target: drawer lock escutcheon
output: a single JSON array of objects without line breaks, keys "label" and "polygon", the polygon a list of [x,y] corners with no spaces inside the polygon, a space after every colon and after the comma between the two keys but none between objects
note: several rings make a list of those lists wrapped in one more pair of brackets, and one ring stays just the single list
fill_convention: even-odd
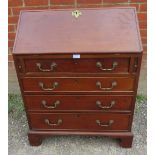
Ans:
[{"label": "drawer lock escutcheon", "polygon": [[97,62],[96,65],[96,66],[102,70],[103,71],[111,71],[115,69],[116,67],[117,65],[118,67],[118,62],[113,62],[112,67],[113,68],[103,68],[103,67],[101,62]]},{"label": "drawer lock escutcheon", "polygon": [[58,65],[54,62],[53,62],[50,67],[52,68],[48,69],[43,69],[41,63],[36,63],[36,65],[40,71],[45,72],[49,72],[54,70],[54,68]]},{"label": "drawer lock escutcheon", "polygon": [[117,86],[117,82],[115,81],[114,80],[111,84],[111,87],[106,87],[108,88],[104,87],[106,88],[102,87],[102,85],[100,81],[97,81],[96,84],[97,87],[102,90],[111,90],[115,87]]},{"label": "drawer lock escutcheon", "polygon": [[108,109],[112,108],[115,104],[115,101],[111,101],[110,106],[102,106],[102,105],[101,101],[97,100],[99,101],[96,101],[96,104],[99,108],[104,109]]},{"label": "drawer lock escutcheon", "polygon": [[60,103],[60,101],[58,100],[55,101],[53,105],[48,106],[46,101],[45,100],[41,100],[43,101],[41,102],[44,107],[44,108],[51,109],[55,109]]},{"label": "drawer lock escutcheon", "polygon": [[59,83],[58,82],[54,82],[52,86],[52,88],[45,88],[43,83],[41,82],[39,82],[39,86],[42,90],[46,91],[50,91],[54,90],[57,86],[58,88]]},{"label": "drawer lock escutcheon", "polygon": [[48,120],[50,119],[45,119],[44,121],[47,125],[52,126],[58,126],[62,124],[62,119],[58,119],[57,123],[52,123]]},{"label": "drawer lock escutcheon", "polygon": [[104,127],[110,127],[114,122],[114,120],[109,120],[108,123],[101,123],[101,121],[100,120],[96,120],[96,122],[99,126]]}]

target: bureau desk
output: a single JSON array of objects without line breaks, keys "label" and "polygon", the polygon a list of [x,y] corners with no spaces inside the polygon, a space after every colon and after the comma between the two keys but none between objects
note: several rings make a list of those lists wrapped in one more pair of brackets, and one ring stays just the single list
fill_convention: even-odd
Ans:
[{"label": "bureau desk", "polygon": [[86,135],[107,136],[119,139],[122,147],[132,147],[133,135],[131,131],[140,69],[142,54],[142,48],[135,8],[103,8],[101,9],[81,9],[77,10],[71,9],[60,10],[28,11],[22,11],[20,15],[16,37],[13,52],[14,61],[26,112],[29,126],[28,138],[31,145],[35,146],[40,145],[44,137],[55,135]]}]

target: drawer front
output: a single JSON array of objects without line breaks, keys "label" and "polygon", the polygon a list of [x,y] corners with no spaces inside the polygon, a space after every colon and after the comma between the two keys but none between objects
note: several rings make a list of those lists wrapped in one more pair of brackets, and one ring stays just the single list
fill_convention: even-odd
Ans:
[{"label": "drawer front", "polygon": [[65,72],[78,73],[115,73],[119,72],[120,73],[127,73],[129,69],[130,59],[128,58],[104,58],[100,59],[96,58],[93,59],[89,58],[84,58],[82,59],[24,59],[26,73],[45,73],[43,74],[49,73],[61,73]]},{"label": "drawer front", "polygon": [[73,114],[69,113],[65,114],[63,113],[55,114],[51,113],[45,114],[39,114],[31,113],[30,116],[30,120],[32,129],[35,130],[87,130],[91,131],[95,130],[106,131],[111,131],[109,130],[115,131],[113,130],[120,131],[125,130],[127,131],[129,127],[129,123],[130,115],[128,114],[105,114],[91,113],[83,114],[75,113]]},{"label": "drawer front", "polygon": [[76,92],[84,92],[89,91],[104,92],[113,91],[111,92],[124,91],[133,91],[134,85],[134,78],[132,77],[112,77],[94,78],[89,77],[85,78],[63,78],[57,77],[59,78],[23,78],[23,86],[25,93],[26,91],[33,92]]},{"label": "drawer front", "polygon": [[132,102],[132,96],[122,96],[100,95],[92,95],[94,96],[86,95],[70,95],[72,96],[66,95],[27,95],[23,98],[25,98],[25,101],[28,111],[79,111],[83,110],[87,111],[92,110],[105,111],[114,111],[112,110],[119,111],[129,111],[131,110]]}]

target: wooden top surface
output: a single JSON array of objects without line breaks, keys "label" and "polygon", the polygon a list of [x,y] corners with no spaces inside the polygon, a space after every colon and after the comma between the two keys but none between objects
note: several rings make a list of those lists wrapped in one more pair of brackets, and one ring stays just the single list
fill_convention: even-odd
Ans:
[{"label": "wooden top surface", "polygon": [[83,14],[77,18],[73,17],[71,12],[76,9],[57,10],[35,11],[23,11],[21,12],[18,26],[16,39],[15,41],[13,53],[16,54],[38,54],[45,53],[43,54],[52,53],[109,53],[128,53],[141,52],[142,48],[138,25],[137,20],[136,12],[135,8],[104,8],[100,9],[79,9]]}]

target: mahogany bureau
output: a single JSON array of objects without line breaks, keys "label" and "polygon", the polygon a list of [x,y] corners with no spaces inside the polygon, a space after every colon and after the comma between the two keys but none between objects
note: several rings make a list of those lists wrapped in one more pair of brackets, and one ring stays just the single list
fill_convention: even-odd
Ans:
[{"label": "mahogany bureau", "polygon": [[142,48],[135,8],[103,8],[101,9],[81,9],[77,10],[71,9],[60,10],[28,11],[22,11],[20,15],[15,43],[13,51],[13,55],[18,78],[27,116],[29,127],[28,137],[31,145],[35,146],[40,145],[44,137],[52,135],[88,135],[107,136],[119,139],[122,147],[132,147],[133,135],[131,131],[136,96],[142,55]]}]

